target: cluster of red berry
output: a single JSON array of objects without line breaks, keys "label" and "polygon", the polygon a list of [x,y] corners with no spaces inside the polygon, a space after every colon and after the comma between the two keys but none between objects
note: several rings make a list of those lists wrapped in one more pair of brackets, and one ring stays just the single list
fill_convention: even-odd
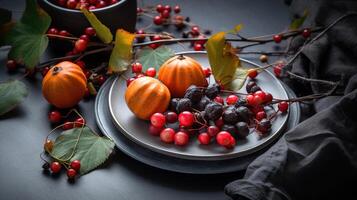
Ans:
[{"label": "cluster of red berry", "polygon": [[62,7],[70,9],[84,9],[93,10],[95,9],[107,7],[107,6],[112,5],[118,2],[118,0],[57,0],[57,4]]},{"label": "cluster of red berry", "polygon": [[134,76],[128,79],[127,80],[127,86],[129,86],[131,82],[138,78],[140,78],[146,76],[152,77],[156,77],[156,69],[152,67],[148,68],[145,72],[145,73],[142,72],[143,68],[142,64],[138,62],[136,62],[132,64],[132,73],[135,74]]},{"label": "cluster of red berry", "polygon": [[[72,180],[76,177],[80,170],[81,164],[79,160],[73,160],[69,165],[68,169],[67,170],[67,177]],[[58,174],[62,170],[62,166],[60,162],[54,161],[50,163],[47,162],[42,166],[44,170],[49,170],[54,174]]]},{"label": "cluster of red berry", "polygon": [[[62,126],[63,130],[67,130],[71,129],[75,127],[81,127],[86,124],[85,120],[81,116],[73,121],[65,121],[63,125]],[[48,115],[48,118],[51,123],[54,124],[58,124],[64,121],[66,117],[62,115],[60,111],[56,110],[52,110]]]}]

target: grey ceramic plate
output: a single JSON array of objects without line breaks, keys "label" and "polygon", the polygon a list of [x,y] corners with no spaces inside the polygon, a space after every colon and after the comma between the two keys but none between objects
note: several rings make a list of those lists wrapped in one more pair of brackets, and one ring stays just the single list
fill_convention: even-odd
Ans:
[{"label": "grey ceramic plate", "polygon": [[[253,130],[246,139],[238,141],[236,147],[233,149],[229,150],[216,144],[213,144],[206,146],[199,145],[197,140],[194,138],[191,139],[189,144],[184,147],[180,147],[170,144],[166,144],[160,141],[159,137],[154,137],[148,133],[149,122],[137,119],[129,109],[126,104],[124,98],[126,87],[126,83],[123,78],[117,77],[110,88],[108,100],[110,114],[115,125],[120,131],[124,135],[135,143],[158,153],[183,159],[196,160],[219,160],[235,158],[247,155],[255,152],[263,148],[272,142],[282,131],[288,119],[288,114],[278,115],[276,119],[273,121],[272,130],[267,136],[261,137],[256,133]],[[268,91],[276,98],[283,99],[287,99],[288,96],[284,88],[274,75],[267,71],[263,71],[258,75],[256,82],[264,91]],[[186,53],[185,54],[195,59],[203,65],[201,66],[209,66],[207,56],[205,53]],[[243,67],[249,68],[258,67],[258,66],[246,60],[242,60]],[[240,92],[245,92],[244,86]],[[130,74],[126,74],[126,78],[130,76]]]}]

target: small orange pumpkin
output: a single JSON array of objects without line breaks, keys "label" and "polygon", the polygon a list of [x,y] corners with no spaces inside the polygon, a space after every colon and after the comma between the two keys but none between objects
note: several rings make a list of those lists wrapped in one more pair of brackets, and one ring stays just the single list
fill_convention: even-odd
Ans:
[{"label": "small orange pumpkin", "polygon": [[73,63],[68,61],[64,61],[52,67],[47,73],[43,79],[42,84],[42,91],[43,95],[48,102],[59,108],[69,108],[75,106],[83,97],[85,93],[87,80],[85,75],[82,70],[79,66]]},{"label": "small orange pumpkin", "polygon": [[158,80],[154,78],[148,77],[141,77],[131,82],[126,91],[125,96],[125,100],[129,108],[138,118],[146,120],[150,119],[151,115],[157,112],[165,112],[169,104],[171,95],[169,89],[162,83]]},{"label": "small orange pumpkin", "polygon": [[160,68],[158,75],[158,79],[166,85],[169,89],[171,93],[172,97],[183,97],[187,88],[192,85],[201,86],[207,86],[207,81],[201,66],[197,61],[187,56],[181,55],[170,58]]}]

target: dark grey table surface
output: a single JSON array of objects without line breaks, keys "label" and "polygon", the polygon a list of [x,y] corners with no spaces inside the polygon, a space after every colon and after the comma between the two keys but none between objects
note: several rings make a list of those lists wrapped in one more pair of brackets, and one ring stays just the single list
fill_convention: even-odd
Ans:
[{"label": "dark grey table surface", "polygon": [[[41,167],[42,163],[39,156],[42,151],[43,140],[52,127],[46,118],[50,107],[41,94],[41,77],[39,73],[35,79],[25,79],[24,81],[28,86],[30,93],[26,100],[19,107],[0,118],[0,199],[82,199],[148,199],[159,200],[192,199],[196,200],[201,199],[230,199],[224,195],[223,189],[226,184],[241,177],[244,172],[239,172],[220,175],[187,175],[160,170],[141,163],[127,156],[118,150],[106,165],[76,180],[74,184],[68,182],[64,172],[58,177],[53,177],[43,172]],[[179,4],[182,8],[182,14],[190,16],[192,21],[215,32],[229,29],[240,23],[244,25],[242,34],[248,36],[264,35],[278,32],[287,27],[290,21],[288,9],[283,0],[274,0],[270,1],[260,0],[179,0],[168,0],[162,1],[144,0],[144,4],[155,4],[161,2],[172,5]],[[95,128],[94,107],[94,99],[80,102],[79,109],[84,115],[89,125]],[[12,10],[15,19],[19,18],[23,10],[25,0],[0,0],[0,7]],[[0,52],[0,80],[4,80],[21,75],[19,74],[7,74],[5,67],[7,55],[7,50],[3,48]],[[141,20],[136,27],[142,27],[148,24],[147,20]],[[41,59],[45,60],[53,55],[48,51]],[[151,31],[158,31],[154,27]]]}]

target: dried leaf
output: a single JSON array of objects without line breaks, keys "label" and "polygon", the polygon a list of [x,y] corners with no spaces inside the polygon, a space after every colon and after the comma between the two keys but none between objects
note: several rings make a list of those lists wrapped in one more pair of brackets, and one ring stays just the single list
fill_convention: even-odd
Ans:
[{"label": "dried leaf", "polygon": [[118,29],[116,33],[115,43],[114,48],[110,57],[109,64],[108,72],[111,73],[116,72],[120,72],[125,71],[130,64],[132,57],[132,47],[135,37],[135,35],[126,31],[122,29]]},{"label": "dried leaf", "polygon": [[91,25],[96,31],[96,35],[105,43],[108,44],[113,41],[113,36],[109,28],[100,22],[98,18],[92,12],[87,10],[88,9],[81,9],[87,19]]}]

